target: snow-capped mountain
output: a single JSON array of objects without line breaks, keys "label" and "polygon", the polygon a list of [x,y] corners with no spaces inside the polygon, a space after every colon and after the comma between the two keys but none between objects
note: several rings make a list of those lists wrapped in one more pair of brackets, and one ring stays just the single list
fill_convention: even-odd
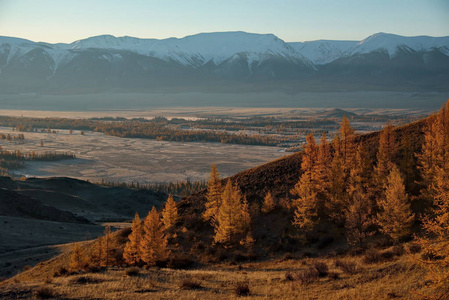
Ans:
[{"label": "snow-capped mountain", "polygon": [[448,55],[449,55],[449,36],[443,37],[418,36],[412,37],[408,37],[384,33],[378,33],[372,35],[361,41],[355,46],[348,50],[344,55],[347,56],[358,54],[364,54],[376,51],[383,51],[387,53],[391,56],[397,54],[399,50],[404,50],[418,52],[426,52],[434,50],[439,50]]},{"label": "snow-capped mountain", "polygon": [[338,58],[344,56],[348,50],[354,47],[358,44],[358,41],[343,41],[321,40],[316,41],[302,42],[289,43],[295,50],[297,52],[301,54],[315,64],[320,65],[326,64],[331,62]]},{"label": "snow-capped mountain", "polygon": [[289,45],[272,34],[255,34],[243,32],[218,32],[216,33],[203,33],[185,37],[180,39],[172,38],[160,40],[154,39],[140,39],[126,36],[124,37],[116,37],[109,35],[98,36],[76,41],[70,44],[59,45],[59,48],[66,49],[80,50],[92,48],[120,50],[133,52],[142,55],[154,57],[169,61],[175,61],[187,66],[198,67],[207,63],[212,62],[217,65],[239,53],[250,53],[250,59],[260,61],[266,56],[278,56],[293,60],[306,60],[301,54],[296,51]]},{"label": "snow-capped mountain", "polygon": [[375,34],[361,41],[341,41],[323,40],[293,43],[286,43],[272,34],[257,34],[242,32],[217,32],[215,33],[203,33],[182,38],[156,39],[142,39],[128,36],[116,37],[109,35],[96,36],[66,44],[51,44],[10,37],[0,37],[0,89],[5,90],[67,89],[120,87],[133,88],[147,88],[163,85],[195,85],[224,79],[236,81],[285,80],[340,80],[356,78],[361,81],[376,78],[386,81],[393,77],[397,80],[408,79],[412,73],[415,78],[437,78],[441,81],[449,77],[449,37],[431,37],[425,36],[407,37],[383,33]]}]

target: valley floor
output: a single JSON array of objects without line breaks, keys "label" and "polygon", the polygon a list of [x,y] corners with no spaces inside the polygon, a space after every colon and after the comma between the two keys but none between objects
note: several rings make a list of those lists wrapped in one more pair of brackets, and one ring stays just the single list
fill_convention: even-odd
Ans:
[{"label": "valley floor", "polygon": [[[286,152],[280,152],[281,148],[276,147],[211,143],[187,143],[131,138],[123,138],[106,135],[102,133],[86,131],[83,136],[76,129],[71,136],[68,130],[58,130],[58,133],[25,132],[25,140],[21,143],[12,143],[0,140],[1,149],[10,151],[19,150],[23,153],[34,151],[38,153],[49,151],[69,152],[76,155],[77,159],[53,162],[27,162],[25,168],[15,171],[17,175],[23,174],[29,177],[49,177],[58,176],[69,177],[96,182],[101,182],[103,178],[111,182],[138,182],[142,184],[153,182],[172,182],[188,180],[207,180],[211,164],[216,164],[224,177],[231,175],[246,169],[251,168],[284,156]],[[0,133],[18,135],[9,128],[0,127]]]}]

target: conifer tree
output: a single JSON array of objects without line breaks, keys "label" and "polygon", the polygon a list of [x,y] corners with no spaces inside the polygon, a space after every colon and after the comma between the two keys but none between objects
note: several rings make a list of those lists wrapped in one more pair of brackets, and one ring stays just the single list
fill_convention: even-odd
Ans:
[{"label": "conifer tree", "polygon": [[394,156],[397,154],[398,149],[397,145],[393,126],[391,124],[387,124],[383,129],[380,134],[379,141],[379,146],[376,158],[377,158],[377,163],[375,169],[376,174],[377,190],[382,191],[384,184],[385,186],[386,179],[391,170],[393,163]]},{"label": "conifer tree", "polygon": [[178,212],[175,201],[174,200],[172,196],[173,195],[169,195],[166,203],[164,208],[162,212],[162,219],[164,226],[165,230],[168,231],[174,228],[178,219]]},{"label": "conifer tree", "polygon": [[134,265],[138,264],[141,260],[140,249],[140,243],[142,236],[142,226],[141,221],[137,212],[136,211],[132,224],[131,228],[131,232],[128,237],[128,240],[125,245],[124,250],[123,257],[126,263],[130,265]]},{"label": "conifer tree", "polygon": [[271,192],[268,192],[265,197],[264,200],[262,207],[262,212],[266,214],[274,210],[275,206],[275,203],[273,198]]},{"label": "conifer tree", "polygon": [[318,221],[317,216],[318,203],[317,190],[319,189],[316,180],[317,176],[315,174],[316,169],[315,164],[317,160],[318,150],[313,134],[309,134],[306,138],[306,143],[304,147],[304,154],[302,158],[301,169],[303,173],[300,177],[299,181],[290,192],[294,196],[299,197],[292,202],[295,209],[293,224],[301,229],[305,231],[311,231]]},{"label": "conifer tree", "polygon": [[111,260],[112,238],[111,240],[111,227],[108,225],[106,225],[104,231],[104,244],[103,242],[104,248],[105,262],[104,262],[106,267],[109,267]]},{"label": "conifer tree", "polygon": [[410,227],[413,221],[414,217],[413,213],[411,212],[410,205],[405,189],[402,177],[398,168],[394,164],[392,169],[386,180],[384,197],[380,199],[378,203],[380,210],[379,214],[377,216],[378,222],[382,232],[388,235],[396,242],[402,237],[406,235],[410,232]]},{"label": "conifer tree", "polygon": [[312,133],[306,136],[306,143],[304,146],[304,153],[302,159],[301,165],[301,169],[303,173],[308,173],[311,177],[314,170],[314,166],[317,160],[318,150],[313,133]]},{"label": "conifer tree", "polygon": [[93,252],[91,257],[91,261],[93,265],[100,267],[101,267],[105,266],[106,258],[104,250],[104,243],[103,239],[105,238],[101,237],[101,236],[96,239]]},{"label": "conifer tree", "polygon": [[240,233],[243,233],[249,230],[251,226],[251,219],[249,203],[248,202],[246,196],[243,197],[243,201],[241,204],[241,210],[239,220],[239,229]]},{"label": "conifer tree", "polygon": [[401,144],[402,158],[400,162],[400,169],[402,174],[404,174],[405,180],[406,190],[411,190],[417,180],[416,174],[415,170],[416,170],[415,154],[413,148],[412,141],[410,135],[404,135],[401,140]]},{"label": "conifer tree", "polygon": [[445,107],[442,108],[438,114],[430,117],[428,119],[427,125],[424,131],[424,141],[421,152],[418,156],[421,172],[423,189],[421,190],[423,197],[431,201],[435,198],[434,195],[433,183],[435,182],[436,170],[443,167],[445,160],[449,155],[449,99]]},{"label": "conifer tree", "polygon": [[355,129],[351,128],[349,119],[345,116],[344,116],[341,124],[338,142],[339,142],[338,148],[335,149],[335,151],[338,151],[341,158],[343,162],[343,167],[346,172],[349,172],[353,165],[353,160],[355,153],[355,140],[354,142],[355,134]]},{"label": "conifer tree", "polygon": [[347,232],[346,236],[349,244],[356,245],[361,248],[364,246],[364,240],[373,233],[370,228],[374,223],[372,216],[372,208],[369,200],[365,192],[359,183],[353,191],[351,197],[350,202],[348,206],[345,210],[345,227]]},{"label": "conifer tree", "polygon": [[327,140],[327,136],[324,132],[321,137],[319,147],[318,145],[318,150],[316,162],[314,166],[314,171],[313,173],[315,178],[314,179],[320,187],[320,193],[324,193],[326,189],[332,162],[331,146]]},{"label": "conifer tree", "polygon": [[249,216],[249,211],[247,203],[245,208],[241,202],[242,197],[240,191],[237,186],[233,185],[229,178],[223,192],[217,220],[215,227],[215,232],[214,241],[220,243],[232,243],[237,235],[241,234],[244,229],[244,226],[250,222],[248,220]]},{"label": "conifer tree", "polygon": [[424,143],[422,151],[418,156],[423,182],[422,194],[430,200],[435,208],[432,214],[424,218],[423,223],[423,228],[427,234],[424,238],[417,239],[429,257],[439,257],[440,259],[433,260],[429,259],[423,261],[423,265],[429,270],[427,278],[431,280],[427,287],[432,289],[432,297],[425,297],[431,299],[445,299],[449,298],[449,99],[446,104],[437,115],[429,118],[428,126],[425,128]]},{"label": "conifer tree", "polygon": [[299,197],[292,202],[295,208],[293,224],[298,227],[304,231],[310,231],[314,228],[318,221],[317,204],[317,194],[315,184],[312,180],[310,176],[303,174],[299,181],[291,192],[291,194]]},{"label": "conifer tree", "polygon": [[167,240],[164,234],[163,224],[160,220],[160,216],[155,207],[152,208],[152,209],[144,220],[142,227],[143,227],[143,231],[142,238],[140,243],[140,247],[141,259],[148,265],[154,265],[157,261],[165,259],[168,255],[167,250]]},{"label": "conifer tree", "polygon": [[366,193],[370,184],[370,180],[371,166],[368,152],[366,148],[363,143],[358,143],[356,154],[354,160],[354,167],[350,171],[348,183],[348,187],[347,191],[352,198],[352,194],[359,189],[363,189],[363,192]]},{"label": "conifer tree", "polygon": [[222,190],[220,178],[215,163],[211,167],[210,178],[207,185],[207,196],[206,194],[207,201],[205,205],[205,211],[203,215],[204,219],[211,222],[214,227],[218,216],[218,212],[221,204],[221,194]]},{"label": "conifer tree", "polygon": [[71,270],[76,271],[81,270],[85,267],[87,262],[87,258],[85,252],[80,246],[77,242],[73,249],[73,251],[71,257],[71,261],[69,267]]},{"label": "conifer tree", "polygon": [[428,236],[420,240],[420,243],[423,247],[424,251],[434,257],[442,258],[438,260],[429,260],[425,261],[425,265],[429,270],[429,278],[431,281],[431,288],[441,295],[438,299],[446,299],[449,295],[449,165],[446,169],[442,168],[437,168],[435,175],[435,183],[433,188],[435,189],[435,204],[436,208],[434,212],[434,216],[424,219],[423,226]]},{"label": "conifer tree", "polygon": [[345,220],[345,215],[344,210],[347,206],[348,202],[347,187],[347,176],[345,176],[342,157],[339,152],[336,152],[333,158],[331,168],[329,173],[329,177],[327,197],[327,201],[325,202],[325,206],[328,214],[333,220],[343,225]]}]

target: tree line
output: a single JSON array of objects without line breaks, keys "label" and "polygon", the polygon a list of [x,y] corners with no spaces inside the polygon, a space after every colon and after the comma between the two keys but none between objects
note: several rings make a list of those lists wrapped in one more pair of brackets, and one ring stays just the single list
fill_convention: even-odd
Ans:
[{"label": "tree line", "polygon": [[138,182],[124,183],[126,182],[113,182],[102,179],[102,181],[96,184],[108,187],[119,187],[135,189],[152,190],[162,192],[166,194],[170,194],[182,197],[190,195],[196,193],[205,189],[207,185],[205,181],[190,181],[190,180],[171,182],[155,182],[146,184],[142,184]]},{"label": "tree line", "polygon": [[3,151],[0,145],[0,174],[3,176],[7,176],[9,170],[13,170],[23,168],[26,161],[55,161],[67,159],[75,159],[76,157],[74,154],[66,152],[52,152],[50,151],[39,153],[32,151],[24,153],[19,150],[10,151],[4,150]]}]

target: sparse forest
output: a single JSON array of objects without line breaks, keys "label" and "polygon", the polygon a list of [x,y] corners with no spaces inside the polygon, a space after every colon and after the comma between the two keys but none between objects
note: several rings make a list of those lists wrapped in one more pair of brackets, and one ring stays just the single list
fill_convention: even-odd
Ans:
[{"label": "sparse forest", "polygon": [[[288,297],[297,297],[327,284],[338,285],[339,279],[353,287],[361,286],[358,292],[369,293],[369,282],[381,282],[394,290],[386,295],[390,298],[398,296],[409,298],[447,299],[449,295],[449,221],[449,101],[440,111],[424,120],[402,126],[386,125],[380,132],[357,136],[348,118],[343,117],[338,133],[330,141],[324,132],[318,140],[313,133],[307,135],[302,152],[228,178],[221,178],[216,166],[212,165],[208,183],[182,182],[167,186],[141,186],[131,183],[130,188],[155,188],[179,195],[181,191],[196,192],[176,203],[171,195],[159,212],[154,206],[142,221],[137,213],[130,228],[116,232],[106,229],[104,236],[92,242],[92,247],[75,246],[66,262],[54,276],[77,276],[92,272],[109,272],[108,267],[130,266],[125,272],[132,277],[154,267],[174,269],[206,268],[211,265],[250,267],[270,261],[279,265],[286,261],[293,265],[302,261],[296,272],[286,272],[281,282]],[[401,272],[410,277],[403,284],[383,282],[391,275],[399,276]],[[181,283],[187,285],[213,284],[207,278],[197,282]],[[343,286],[340,298],[354,298]],[[240,282],[238,286],[250,293],[250,284]],[[287,290],[293,283],[302,285],[300,290]],[[280,181],[269,172],[284,172]],[[292,171],[277,167],[287,161]],[[368,298],[385,294],[373,290]],[[255,288],[262,289],[261,285],[253,278]],[[296,161],[298,165],[292,167],[292,161]]]}]

